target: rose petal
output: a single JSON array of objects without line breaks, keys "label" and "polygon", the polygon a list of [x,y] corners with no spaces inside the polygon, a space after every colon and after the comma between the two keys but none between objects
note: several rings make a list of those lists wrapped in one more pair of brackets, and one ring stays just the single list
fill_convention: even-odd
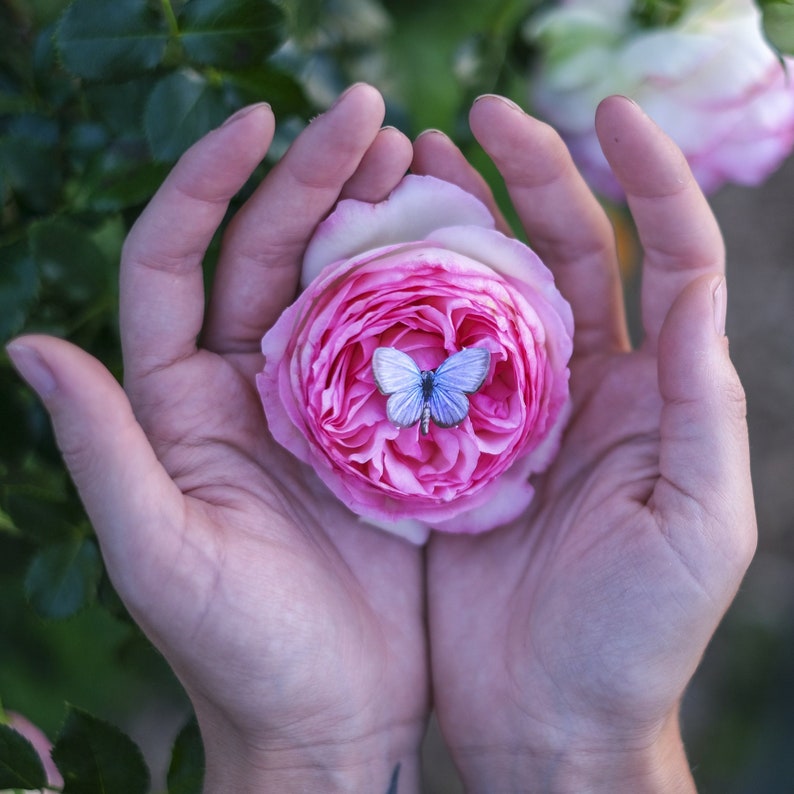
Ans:
[{"label": "rose petal", "polygon": [[395,244],[422,240],[436,228],[453,225],[471,225],[494,228],[494,220],[489,211],[480,201],[457,186],[430,176],[407,175],[384,202],[374,204],[348,199],[339,202],[333,213],[319,225],[305,253],[302,269],[301,284],[304,289],[327,265],[354,257],[368,251]]}]

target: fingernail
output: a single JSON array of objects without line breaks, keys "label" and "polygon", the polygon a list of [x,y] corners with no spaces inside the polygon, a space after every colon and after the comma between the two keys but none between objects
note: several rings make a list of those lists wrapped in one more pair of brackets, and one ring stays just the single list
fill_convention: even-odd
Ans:
[{"label": "fingernail", "polygon": [[474,102],[474,105],[484,99],[494,99],[500,101],[500,102],[513,110],[517,110],[523,114],[524,110],[515,102],[503,96],[495,94],[484,94],[477,97]]},{"label": "fingernail", "polygon": [[331,105],[326,112],[329,112],[335,108],[352,92],[360,86],[365,84],[361,82],[357,82],[350,86],[337,97]]},{"label": "fingernail", "polygon": [[46,398],[57,390],[57,383],[50,368],[36,350],[18,342],[13,342],[6,346],[6,351],[15,367],[19,373],[41,398]]},{"label": "fingernail", "polygon": [[726,329],[727,301],[727,291],[726,282],[724,277],[718,277],[711,282],[714,315],[715,329],[718,335],[724,336]]},{"label": "fingernail", "polygon": [[627,95],[623,94],[614,94],[602,101],[606,101],[610,99],[615,98],[619,99],[632,105],[641,110],[641,107],[638,102],[631,97]]},{"label": "fingernail", "polygon": [[416,138],[417,141],[424,137],[435,136],[441,136],[444,138],[449,138],[443,131],[433,128],[429,128],[421,132]]},{"label": "fingernail", "polygon": [[243,118],[252,112],[263,107],[270,107],[269,103],[265,102],[262,102],[251,105],[249,105],[239,110],[224,121],[221,127],[225,127]]}]

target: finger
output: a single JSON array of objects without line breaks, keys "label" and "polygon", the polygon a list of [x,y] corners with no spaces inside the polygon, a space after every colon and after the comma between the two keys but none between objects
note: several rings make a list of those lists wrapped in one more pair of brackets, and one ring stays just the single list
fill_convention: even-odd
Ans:
[{"label": "finger", "polygon": [[189,355],[195,351],[204,311],[202,259],[213,235],[220,224],[231,198],[240,189],[264,155],[272,137],[274,126],[273,114],[266,104],[245,109],[199,141],[185,153],[130,231],[122,255],[120,281],[120,320],[126,379],[131,381]]},{"label": "finger", "polygon": [[392,127],[386,127],[381,129],[372,144],[364,155],[356,171],[347,181],[341,191],[340,198],[349,198],[372,203],[383,201],[400,181],[410,166],[412,155],[411,141],[403,133]]},{"label": "finger", "polygon": [[513,203],[533,247],[554,273],[559,289],[572,306],[575,322],[574,356],[581,357],[600,352],[627,349],[628,341],[614,235],[610,222],[578,172],[562,140],[549,126],[529,116],[511,102],[495,96],[485,96],[476,101],[470,113],[470,124],[475,136],[494,162],[504,178]]},{"label": "finger", "polygon": [[596,114],[596,128],[603,151],[626,193],[645,254],[642,293],[642,318],[646,337],[644,343],[651,350],[655,348],[661,326],[673,303],[686,285],[701,274],[724,271],[724,247],[717,223],[683,156],[676,146],[642,111],[635,103],[625,97],[613,96],[602,102]]},{"label": "finger", "polygon": [[69,343],[49,337],[27,336],[13,341],[6,350],[20,373],[40,396],[50,414],[58,445],[100,541],[105,559],[115,585],[128,605],[142,595],[140,591],[158,592],[160,583],[155,580],[178,556],[179,533],[184,507],[182,495],[161,466],[135,417],[125,394],[111,374],[95,359]]},{"label": "finger", "polygon": [[506,235],[513,236],[513,232],[500,210],[486,181],[478,171],[472,167],[457,146],[443,132],[436,130],[427,130],[419,135],[414,143],[414,154],[411,166],[412,172],[421,175],[429,175],[457,185],[480,200],[490,211],[496,222],[496,227]]},{"label": "finger", "polygon": [[690,283],[678,296],[662,326],[658,349],[659,388],[664,402],[661,419],[660,476],[649,505],[656,513],[671,545],[710,594],[718,593],[725,599],[731,597],[752,556],[756,540],[744,393],[736,372],[729,358],[727,341],[723,334],[726,299],[724,277],[713,272]]},{"label": "finger", "polygon": [[353,175],[378,134],[385,112],[383,100],[377,90],[363,83],[350,88],[329,111],[314,120],[299,136],[279,163],[231,222],[225,236],[209,306],[203,342],[209,349],[222,353],[258,353],[262,335],[294,298],[299,280],[301,259],[312,232],[338,199],[343,186]]}]

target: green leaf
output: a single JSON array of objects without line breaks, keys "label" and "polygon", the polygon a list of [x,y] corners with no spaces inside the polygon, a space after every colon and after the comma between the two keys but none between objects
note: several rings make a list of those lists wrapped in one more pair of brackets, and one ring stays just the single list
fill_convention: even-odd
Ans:
[{"label": "green leaf", "polygon": [[26,596],[37,613],[44,618],[61,619],[72,616],[94,600],[103,569],[99,552],[93,539],[77,537],[47,546],[34,556],[25,579]]},{"label": "green leaf", "polygon": [[262,65],[222,73],[223,82],[236,91],[241,105],[262,101],[266,101],[272,106],[277,118],[282,119],[287,115],[311,116],[312,108],[303,89],[293,77],[268,65]]},{"label": "green leaf", "polygon": [[[35,473],[36,487],[25,483],[6,485],[4,489],[5,508],[14,523],[26,537],[39,544],[47,544],[60,542],[72,534],[74,525],[81,519],[81,515],[75,515],[61,483],[51,483],[49,487],[42,487],[46,470],[39,466]],[[15,405],[7,391],[1,389],[0,397],[17,415],[17,424],[22,413],[20,404]],[[24,427],[28,448],[36,443],[34,430],[28,427]],[[0,430],[4,431],[4,440],[10,428],[0,425]],[[65,479],[63,473],[59,472],[60,479]]]},{"label": "green leaf", "polygon": [[761,3],[763,16],[763,26],[766,37],[779,53],[790,55],[794,54],[794,0],[767,0]]},{"label": "green leaf", "polygon": [[146,102],[156,82],[151,73],[126,82],[111,84],[95,84],[86,86],[84,93],[92,114],[96,115],[115,137],[125,139],[138,136],[143,137],[142,120]]},{"label": "green leaf", "polygon": [[24,203],[36,211],[46,211],[52,208],[56,202],[61,182],[61,175],[58,148],[48,144],[11,135],[0,138],[0,173],[6,183],[20,198]]},{"label": "green leaf", "polygon": [[174,161],[195,141],[223,122],[232,109],[225,100],[220,89],[210,85],[203,76],[191,71],[184,71],[169,75],[160,81],[151,94],[147,103],[144,121],[146,133],[154,159],[161,161]]},{"label": "green leaf", "polygon": [[29,235],[31,251],[43,285],[56,293],[61,304],[65,299],[81,305],[112,292],[115,288],[116,278],[116,266],[114,262],[109,262],[91,238],[91,231],[66,219],[54,217],[32,225]]},{"label": "green leaf", "polygon": [[9,726],[0,724],[0,789],[18,789],[31,790],[40,789],[47,785],[47,780],[45,770],[37,753],[30,741]]},{"label": "green leaf", "polygon": [[266,0],[191,0],[185,6],[179,21],[181,30],[180,39],[188,57],[197,63],[221,67],[234,68],[260,62],[273,52],[281,42],[283,27],[283,16],[279,8]]},{"label": "green leaf", "polygon": [[115,0],[111,4],[105,0],[75,0],[62,16],[56,35],[56,43],[64,66],[74,74],[85,79],[111,81],[128,79],[157,66],[163,57],[168,39],[161,19],[151,12],[146,0]]},{"label": "green leaf", "polygon": [[198,724],[194,715],[184,726],[175,740],[167,776],[168,794],[201,794],[203,787],[205,755]]},{"label": "green leaf", "polygon": [[99,212],[114,212],[139,205],[149,200],[167,176],[169,167],[162,163],[147,162],[126,168],[119,168],[105,173],[100,184],[95,187],[88,198],[88,207]]},{"label": "green leaf", "polygon": [[63,794],[146,794],[150,781],[149,771],[138,747],[128,736],[114,726],[71,706],[52,752],[52,756],[64,779]]},{"label": "green leaf", "polygon": [[22,328],[38,293],[39,283],[36,267],[24,243],[20,243],[0,249],[0,342],[4,342]]}]

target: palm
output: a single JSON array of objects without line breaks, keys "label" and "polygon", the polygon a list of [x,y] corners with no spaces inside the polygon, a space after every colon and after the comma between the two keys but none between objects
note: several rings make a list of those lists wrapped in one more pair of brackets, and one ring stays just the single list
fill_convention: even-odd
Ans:
[{"label": "palm", "polygon": [[[655,360],[639,352],[589,363],[602,374],[592,392],[585,393],[575,412],[554,465],[540,481],[529,514],[510,527],[477,539],[439,538],[431,548],[429,572],[436,697],[450,718],[444,732],[451,744],[472,744],[473,735],[455,735],[456,726],[471,726],[493,710],[489,703],[504,702],[515,704],[511,715],[501,711],[493,729],[507,744],[518,728],[563,727],[568,719],[586,720],[582,731],[596,732],[619,716],[627,736],[655,726],[681,694],[699,656],[691,646],[703,648],[721,615],[719,605],[697,610],[713,598],[669,542],[651,497],[659,479],[659,422],[661,403],[656,383]],[[479,716],[455,719],[455,710],[464,704]],[[493,689],[477,687],[476,706],[472,701],[473,681],[491,681]],[[561,691],[575,713],[567,715],[555,697]],[[682,605],[699,617],[682,626]],[[475,622],[460,617],[480,612]],[[653,669],[664,658],[664,670]]]},{"label": "palm", "polygon": [[392,726],[358,723],[367,703],[379,698],[396,707],[381,719],[420,729],[426,710],[426,682],[419,553],[415,548],[362,526],[331,497],[307,491],[304,470],[269,438],[252,377],[262,357],[245,355],[228,359],[200,350],[195,356],[155,375],[146,386],[157,410],[138,414],[154,443],[156,453],[184,496],[184,525],[173,534],[182,538],[168,557],[159,552],[148,564],[148,576],[161,585],[141,591],[154,594],[151,603],[135,600],[138,619],[153,636],[169,638],[165,651],[178,670],[188,664],[187,686],[193,695],[206,691],[223,694],[249,733],[282,724],[288,716],[298,731],[319,712],[331,716],[329,737],[338,742]]}]

